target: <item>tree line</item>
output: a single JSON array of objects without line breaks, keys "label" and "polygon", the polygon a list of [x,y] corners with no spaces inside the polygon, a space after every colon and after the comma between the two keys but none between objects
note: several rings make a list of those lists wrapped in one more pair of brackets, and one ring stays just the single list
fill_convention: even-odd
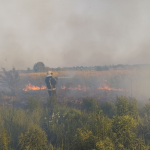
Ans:
[{"label": "tree line", "polygon": [[123,64],[111,65],[95,66],[81,66],[65,67],[61,67],[53,68],[45,66],[46,65],[42,62],[38,62],[34,64],[33,69],[27,68],[27,72],[45,72],[50,70],[53,71],[65,71],[70,70],[74,71],[76,70],[85,71],[83,70],[87,71],[85,70],[92,71],[90,70],[103,71],[108,71],[112,69],[137,69],[146,68],[150,68],[150,65],[148,64],[139,64],[133,65]]}]

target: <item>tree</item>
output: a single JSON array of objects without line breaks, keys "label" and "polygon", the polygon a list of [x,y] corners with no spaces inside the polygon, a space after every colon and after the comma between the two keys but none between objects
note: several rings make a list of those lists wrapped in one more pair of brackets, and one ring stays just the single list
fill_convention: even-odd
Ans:
[{"label": "tree", "polygon": [[102,104],[101,103],[100,109],[102,109],[103,113],[109,117],[110,118],[111,118],[116,115],[116,106],[111,102],[106,102]]},{"label": "tree", "polygon": [[112,140],[107,137],[105,140],[102,140],[96,143],[96,150],[115,150],[114,145],[112,142]]},{"label": "tree", "polygon": [[[146,103],[143,108],[143,107],[140,109],[140,114],[141,116],[144,117],[146,113],[146,115],[150,116],[150,103]],[[149,99],[150,100],[150,99]],[[150,101],[149,102],[150,102]]]},{"label": "tree", "polygon": [[149,150],[150,147],[144,143],[146,142],[141,138],[137,138],[139,139],[135,139],[134,144],[134,150]]},{"label": "tree", "polygon": [[88,112],[92,112],[96,111],[97,105],[97,103],[95,99],[93,98],[87,98],[89,97],[83,99],[83,104],[82,105],[83,109],[87,111]]},{"label": "tree", "polygon": [[90,127],[91,132],[92,130],[93,135],[97,137],[99,141],[100,140],[104,140],[111,135],[112,131],[111,126],[111,119],[108,119],[110,118],[104,116],[102,111],[100,109],[100,111],[96,113],[91,113],[93,114],[89,115],[90,118],[88,123]]},{"label": "tree", "polygon": [[20,79],[20,78],[19,74],[17,70],[16,71],[14,67],[12,70],[8,71],[5,70],[5,68],[3,68],[3,75],[0,75],[0,83],[3,87],[7,87],[12,91],[13,95],[13,96],[17,96],[17,92]]},{"label": "tree", "polygon": [[9,150],[8,145],[10,142],[7,132],[4,128],[3,128],[2,132],[0,136],[0,149],[3,150],[8,150],[8,148]]},{"label": "tree", "polygon": [[35,125],[30,125],[27,132],[23,135],[22,133],[19,140],[20,148],[22,150],[26,150],[24,149],[31,150],[45,150],[47,147],[47,137],[45,133],[39,126]]},{"label": "tree", "polygon": [[45,71],[45,66],[43,62],[38,62],[34,64],[33,69],[34,72],[41,72]]},{"label": "tree", "polygon": [[113,139],[116,147],[118,147],[115,149],[122,149],[124,148],[131,149],[132,144],[133,145],[135,137],[136,125],[135,120],[131,117],[127,115],[128,116],[116,116],[113,118],[112,125],[112,130],[114,134],[114,138]]},{"label": "tree", "polygon": [[117,114],[120,116],[127,115],[128,113],[128,102],[126,98],[127,97],[122,96],[121,97],[117,97],[116,105],[117,109]]},{"label": "tree", "polygon": [[97,140],[98,139],[94,136],[93,135],[91,131],[84,129],[80,129],[80,127],[77,131],[77,133],[74,138],[73,147],[72,149],[75,150],[91,150],[95,148]]},{"label": "tree", "polygon": [[128,102],[126,97],[124,96],[120,96],[122,97],[117,97],[116,105],[117,109],[117,115],[121,116],[128,115],[132,116],[135,120],[136,119],[138,118],[138,111],[137,100],[133,99],[133,100],[130,101],[132,102]]}]

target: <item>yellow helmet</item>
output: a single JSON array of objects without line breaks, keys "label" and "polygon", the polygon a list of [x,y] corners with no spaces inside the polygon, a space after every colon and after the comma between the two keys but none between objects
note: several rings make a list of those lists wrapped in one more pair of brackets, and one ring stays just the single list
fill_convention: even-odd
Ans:
[{"label": "yellow helmet", "polygon": [[53,74],[50,70],[49,72],[48,70],[47,75],[52,75]]}]

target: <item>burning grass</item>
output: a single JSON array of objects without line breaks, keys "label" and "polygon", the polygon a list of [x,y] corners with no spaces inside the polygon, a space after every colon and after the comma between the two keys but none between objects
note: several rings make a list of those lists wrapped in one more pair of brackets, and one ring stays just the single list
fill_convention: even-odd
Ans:
[{"label": "burning grass", "polygon": [[43,85],[39,87],[39,86],[32,85],[30,82],[26,85],[25,84],[25,88],[23,88],[23,91],[25,91],[34,90],[32,91],[44,90],[46,89],[46,86]]},{"label": "burning grass", "polygon": [[[80,104],[81,99],[85,97],[94,97],[100,100],[101,101],[112,101],[116,99],[116,95],[135,96],[133,97],[139,96],[141,91],[143,92],[145,89],[149,89],[148,85],[143,88],[146,88],[142,91],[141,87],[141,83],[139,79],[142,79],[142,84],[146,85],[150,75],[150,74],[147,70],[147,74],[144,73],[146,72],[141,72],[137,70],[112,70],[108,71],[100,71],[102,72],[94,71],[57,71],[59,72],[54,71],[54,77],[64,77],[68,76],[72,78],[62,78],[58,79],[58,82],[56,86],[57,89],[56,93],[57,92],[58,101],[62,101],[66,100],[71,102],[74,101],[74,102],[79,101]],[[26,101],[28,95],[39,96],[42,101],[46,101],[48,97],[48,93],[46,89],[45,81],[46,72],[42,73],[31,73],[25,74],[27,73],[22,73],[20,74],[19,93],[20,96],[23,101]],[[8,97],[12,96],[6,92],[5,92]]]}]

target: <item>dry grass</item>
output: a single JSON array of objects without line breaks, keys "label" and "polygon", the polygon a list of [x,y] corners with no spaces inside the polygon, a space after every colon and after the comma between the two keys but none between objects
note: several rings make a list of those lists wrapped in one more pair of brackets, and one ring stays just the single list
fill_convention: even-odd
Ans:
[{"label": "dry grass", "polygon": [[[48,74],[45,72],[40,72],[38,73],[21,73],[20,76],[22,78],[35,79],[39,79],[43,78]],[[64,71],[60,71],[58,72],[54,71],[53,74],[54,77],[59,76],[66,76],[65,72]]]},{"label": "dry grass", "polygon": [[[116,70],[102,71],[98,71],[92,70],[94,71],[53,71],[53,75],[54,77],[59,76],[70,76],[74,75],[72,76],[87,77],[93,77],[108,76],[120,75],[127,74],[134,74],[140,72],[136,70]],[[34,78],[32,79],[38,78],[42,78],[46,76],[48,74],[45,72],[40,72],[38,73],[21,73],[20,76],[22,78]]]},{"label": "dry grass", "polygon": [[[116,78],[120,77],[120,78],[124,76],[131,76],[129,77],[140,76],[138,75],[145,77],[149,77],[150,75],[150,70],[144,69],[146,70],[134,70],[136,69],[130,70],[124,70],[122,69],[118,70],[120,69],[116,70],[102,71],[94,71],[96,70],[90,71],[53,71],[53,76],[56,77],[63,77],[67,76],[81,78],[87,79],[92,78],[107,78],[118,77]],[[43,80],[47,74],[46,72],[42,72],[38,73],[24,73],[20,74],[21,79],[38,80]]]}]

